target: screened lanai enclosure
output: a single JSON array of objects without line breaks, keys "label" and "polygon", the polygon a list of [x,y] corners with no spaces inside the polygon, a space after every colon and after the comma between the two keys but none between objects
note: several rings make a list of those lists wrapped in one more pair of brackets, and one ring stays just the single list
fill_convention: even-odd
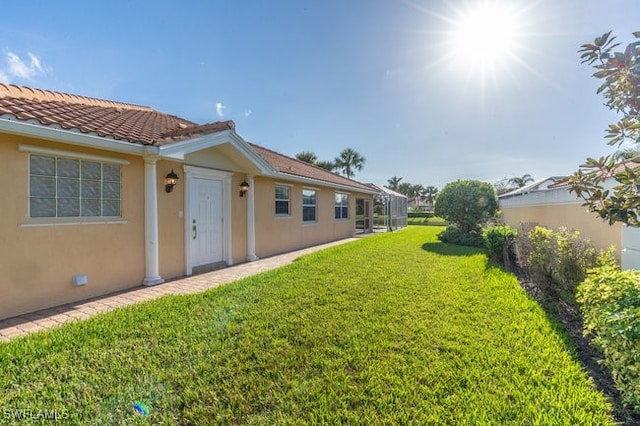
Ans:
[{"label": "screened lanai enclosure", "polygon": [[408,200],[406,196],[385,187],[381,187],[370,184],[369,185],[379,190],[379,194],[374,198],[373,221],[373,230],[377,232],[392,231],[407,227]]}]

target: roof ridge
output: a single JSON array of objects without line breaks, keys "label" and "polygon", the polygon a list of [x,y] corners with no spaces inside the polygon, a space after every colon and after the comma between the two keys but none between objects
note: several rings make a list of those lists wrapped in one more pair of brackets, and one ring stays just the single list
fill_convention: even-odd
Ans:
[{"label": "roof ridge", "polygon": [[9,85],[0,83],[0,98],[7,97],[29,99],[33,99],[43,101],[53,101],[92,106],[107,107],[123,110],[154,111],[153,109],[147,106],[138,105],[83,96],[41,89],[36,89],[25,86]]}]

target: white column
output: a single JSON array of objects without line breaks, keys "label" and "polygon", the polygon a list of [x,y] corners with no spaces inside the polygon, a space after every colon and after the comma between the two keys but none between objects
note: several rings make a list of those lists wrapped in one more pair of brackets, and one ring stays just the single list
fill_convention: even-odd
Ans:
[{"label": "white column", "polygon": [[158,226],[157,189],[157,185],[156,158],[145,157],[145,174],[144,178],[145,192],[145,277],[143,281],[143,285],[150,286],[165,282],[159,274]]},{"label": "white column", "polygon": [[247,195],[247,256],[246,260],[249,262],[255,261],[259,259],[255,253],[255,213],[254,190],[254,181],[253,176],[249,175],[247,178],[247,182],[249,185],[249,189]]}]

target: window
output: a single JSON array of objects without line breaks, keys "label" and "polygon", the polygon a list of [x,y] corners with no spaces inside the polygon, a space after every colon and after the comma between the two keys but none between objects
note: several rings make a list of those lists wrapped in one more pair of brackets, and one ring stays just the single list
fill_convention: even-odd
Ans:
[{"label": "window", "polygon": [[335,196],[335,219],[348,219],[348,204],[349,206],[348,198],[348,194],[336,193]]},{"label": "window", "polygon": [[290,216],[290,191],[288,187],[280,186],[276,186],[275,191],[275,214],[278,216]]},{"label": "window", "polygon": [[316,211],[317,211],[316,198],[316,190],[303,189],[303,222],[313,222],[317,220],[317,216]]},{"label": "window", "polygon": [[74,159],[43,155],[30,154],[29,183],[30,218],[97,217],[119,217],[121,213],[121,166],[117,164],[112,164],[96,161]]}]

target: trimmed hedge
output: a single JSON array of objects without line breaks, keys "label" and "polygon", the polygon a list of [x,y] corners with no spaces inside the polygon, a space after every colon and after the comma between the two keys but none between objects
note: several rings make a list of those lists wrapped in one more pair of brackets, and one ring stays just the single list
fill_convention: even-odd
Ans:
[{"label": "trimmed hedge", "polygon": [[584,316],[585,333],[594,335],[593,344],[603,352],[604,356],[603,362],[610,370],[617,387],[620,391],[624,403],[640,411],[640,271],[630,270],[620,271],[617,267],[606,265],[589,271],[587,279],[578,286],[576,298]]}]

